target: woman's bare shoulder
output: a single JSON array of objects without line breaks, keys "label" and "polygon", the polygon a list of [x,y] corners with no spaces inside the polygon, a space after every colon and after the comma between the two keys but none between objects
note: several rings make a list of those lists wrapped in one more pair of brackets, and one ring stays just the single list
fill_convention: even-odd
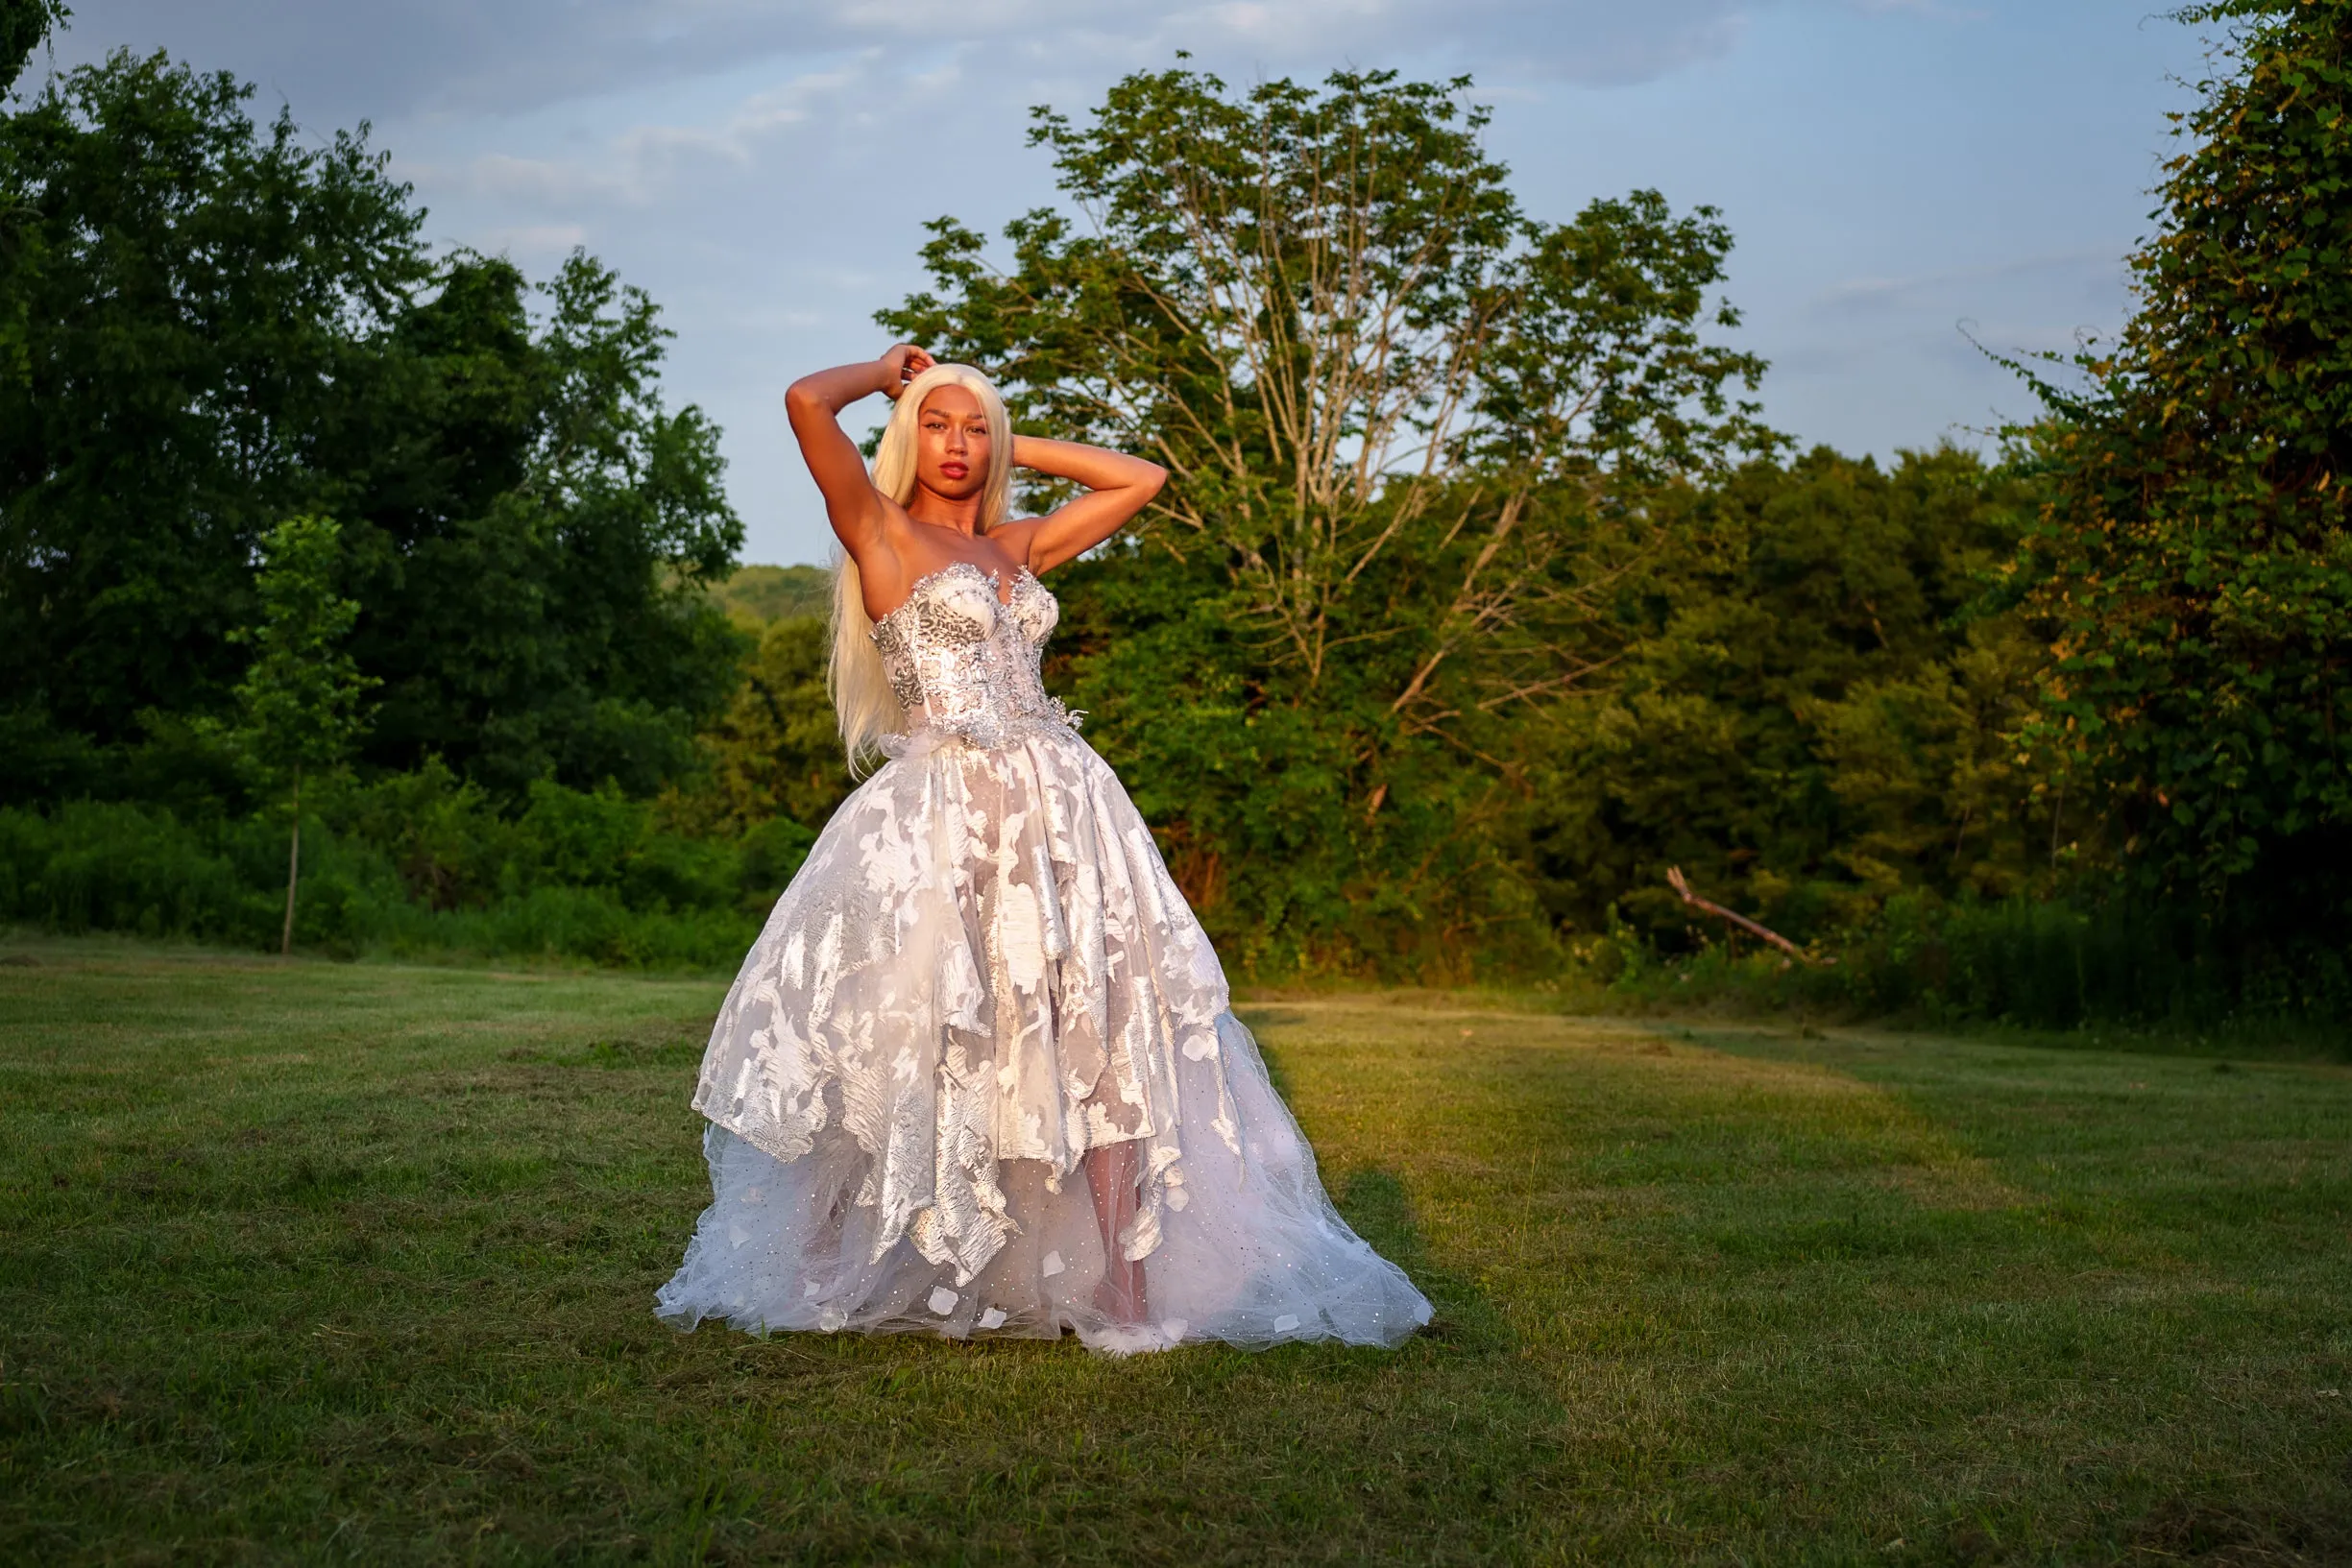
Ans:
[{"label": "woman's bare shoulder", "polygon": [[1046,519],[1034,517],[1009,519],[999,523],[988,531],[987,538],[1007,555],[1015,566],[1035,570],[1033,546],[1037,531]]}]

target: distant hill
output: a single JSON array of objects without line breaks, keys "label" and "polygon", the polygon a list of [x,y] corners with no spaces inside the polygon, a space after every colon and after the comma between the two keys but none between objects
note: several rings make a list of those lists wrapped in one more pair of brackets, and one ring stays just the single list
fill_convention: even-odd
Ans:
[{"label": "distant hill", "polygon": [[740,567],[727,581],[712,590],[713,597],[734,621],[754,625],[801,616],[825,616],[829,612],[832,577],[826,568],[807,565],[782,566],[755,565]]}]

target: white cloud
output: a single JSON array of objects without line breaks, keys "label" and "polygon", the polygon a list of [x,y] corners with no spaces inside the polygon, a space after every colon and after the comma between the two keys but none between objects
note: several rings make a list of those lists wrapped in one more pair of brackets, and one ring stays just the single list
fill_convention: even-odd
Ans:
[{"label": "white cloud", "polygon": [[1748,313],[1740,342],[1774,358],[1767,412],[1790,429],[1867,450],[1918,442],[2013,395],[1955,327],[1967,320],[1989,347],[2064,347],[2078,326],[2121,319],[2121,257],[2159,129],[2155,99],[2131,84],[2171,47],[2133,0],[78,0],[56,59],[66,66],[127,44],[237,72],[319,132],[370,118],[430,210],[430,240],[510,254],[536,277],[581,245],[660,300],[677,335],[667,378],[672,401],[701,401],[727,430],[730,491],[753,530],[752,560],[815,559],[825,546],[822,521],[779,416],[782,389],[798,373],[883,347],[871,313],[920,287],[921,221],[947,212],[986,230],[1053,196],[1051,165],[1022,141],[1032,103],[1082,113],[1125,72],[1168,66],[1178,48],[1233,84],[1391,65],[1422,79],[1470,72],[1498,113],[1495,145],[1532,213],[1564,218],[1594,195],[1656,183],[1677,203],[1720,202],[1739,228],[1731,295]]},{"label": "white cloud", "polygon": [[377,0],[368,5],[264,0],[81,0],[58,52],[66,64],[96,58],[113,46],[166,47],[203,66],[231,68],[288,99],[309,123],[509,115],[667,83],[695,81],[764,61],[878,48],[920,58],[961,49],[997,63],[1088,75],[1165,60],[1178,47],[1242,71],[1320,73],[1335,62],[1452,69],[1486,60],[1515,73],[1589,82],[1637,81],[1727,47],[1742,15],[1765,0]]},{"label": "white cloud", "polygon": [[[876,109],[902,92],[878,51],[867,51],[848,65],[795,75],[742,93],[703,118],[613,118],[612,129],[518,138],[554,144],[529,153],[497,149],[477,153],[454,166],[401,164],[403,178],[473,200],[552,210],[575,208],[642,209],[677,205],[684,197],[707,197],[715,184],[759,184],[788,173],[768,166],[795,152],[831,154],[851,138],[878,145],[899,139],[901,117]],[[631,105],[639,113],[705,106],[678,94],[653,110]]]},{"label": "white cloud", "polygon": [[1885,313],[1935,309],[1956,301],[1976,301],[2021,293],[2047,300],[2072,291],[2108,299],[2125,271],[2122,258],[2112,250],[2080,249],[2003,259],[1980,265],[1906,276],[1847,278],[1831,284],[1811,301],[1811,310],[1824,317],[1861,318]]}]

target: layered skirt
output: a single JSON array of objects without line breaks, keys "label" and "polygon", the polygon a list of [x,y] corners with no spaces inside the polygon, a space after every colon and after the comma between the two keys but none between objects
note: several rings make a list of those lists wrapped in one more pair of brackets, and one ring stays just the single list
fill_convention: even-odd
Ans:
[{"label": "layered skirt", "polygon": [[[1429,1318],[1430,1306],[1405,1276],[1355,1235],[1327,1202],[1310,1150],[1236,1017],[1217,958],[1114,773],[1068,726],[1040,722],[989,746],[918,736],[841,806],[772,913],[718,1015],[697,1085],[715,1197],[657,1311],[683,1329],[716,1316],[743,1328],[934,1332],[956,1337],[1079,1335],[1092,1347],[1122,1352],[1207,1339],[1252,1346],[1315,1338],[1394,1345]],[[1102,1286],[1140,1265],[1143,1301]]]}]

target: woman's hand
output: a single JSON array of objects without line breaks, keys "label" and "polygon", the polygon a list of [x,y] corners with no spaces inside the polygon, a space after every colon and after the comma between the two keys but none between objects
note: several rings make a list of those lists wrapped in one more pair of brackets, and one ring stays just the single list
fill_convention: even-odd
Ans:
[{"label": "woman's hand", "polygon": [[934,366],[936,360],[922,348],[909,344],[900,344],[893,347],[877,360],[883,374],[882,391],[886,398],[894,401],[912,379]]}]

